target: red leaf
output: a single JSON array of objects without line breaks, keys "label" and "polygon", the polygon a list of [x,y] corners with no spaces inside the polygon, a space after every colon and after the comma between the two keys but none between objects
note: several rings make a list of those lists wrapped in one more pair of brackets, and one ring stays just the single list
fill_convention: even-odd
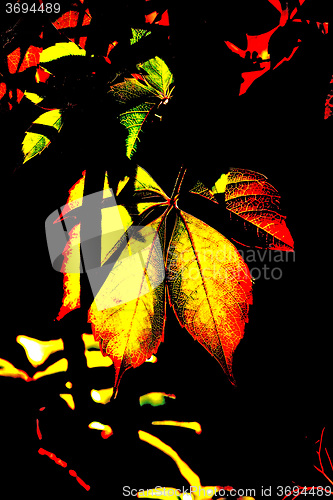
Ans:
[{"label": "red leaf", "polygon": [[1,82],[0,85],[0,101],[3,98],[6,93],[7,89],[6,84],[3,82]]},{"label": "red leaf", "polygon": [[228,181],[226,187],[225,194],[226,208],[237,215],[264,232],[271,249],[280,250],[293,251],[294,243],[289,230],[286,225],[284,216],[280,214],[279,210],[280,196],[278,192],[272,185],[268,183],[265,176],[259,173],[245,169],[233,169],[228,174]]},{"label": "red leaf", "polygon": [[19,69],[19,73],[31,67],[37,66],[39,64],[39,60],[41,52],[43,51],[42,47],[38,47],[31,45],[28,49],[25,55],[22,63]]},{"label": "red leaf", "polygon": [[8,69],[9,73],[13,74],[16,73],[20,60],[21,55],[21,51],[20,47],[17,47],[14,51],[7,55],[7,59]]},{"label": "red leaf", "polygon": [[50,73],[41,67],[38,67],[36,72],[36,76],[35,76],[37,83],[41,83],[39,82],[45,83],[50,76],[52,74]]},{"label": "red leaf", "polygon": [[79,15],[79,11],[68,11],[61,16],[53,23],[52,23],[55,28],[59,30],[62,29],[72,27],[76,27],[77,25]]},{"label": "red leaf", "polygon": [[[63,34],[68,36],[67,30],[71,31],[70,30],[74,28],[80,28],[83,26],[88,26],[91,22],[91,15],[89,9],[85,9],[84,12],[82,22],[79,23],[80,15],[80,10],[85,8],[82,6],[77,6],[77,10],[71,10],[66,12],[60,16],[57,20],[53,22],[53,26]],[[87,36],[80,36],[81,32],[77,33],[74,38],[69,36],[69,40],[70,40],[78,44],[81,48],[85,48],[87,40]],[[85,32],[82,32],[82,35],[85,35]]]}]

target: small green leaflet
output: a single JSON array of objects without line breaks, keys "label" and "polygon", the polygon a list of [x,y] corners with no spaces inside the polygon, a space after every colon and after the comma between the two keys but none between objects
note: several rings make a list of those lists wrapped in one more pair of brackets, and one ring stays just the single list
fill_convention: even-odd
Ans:
[{"label": "small green leaflet", "polygon": [[169,89],[174,80],[173,76],[168,67],[164,61],[158,57],[154,57],[156,58],[151,59],[146,62],[137,65],[138,70],[146,72],[147,74],[143,76],[144,80],[147,82],[148,86],[150,86],[157,91],[157,95],[162,99],[169,98],[173,89],[173,88]]},{"label": "small green leaflet", "polygon": [[[28,130],[23,140],[22,145],[22,150],[24,158],[23,164],[32,158],[39,154],[49,145],[51,141],[44,135],[38,133],[32,132]],[[32,124],[37,124],[46,125],[55,128],[59,132],[63,124],[62,115],[61,111],[58,109],[53,109],[55,110],[48,111],[39,116]]]},{"label": "small green leaflet", "polygon": [[131,28],[132,33],[132,37],[130,40],[130,44],[132,45],[136,43],[142,38],[149,36],[151,33],[152,32],[144,29],[137,29]]},{"label": "small green leaflet", "polygon": [[122,125],[126,127],[128,131],[128,135],[126,139],[126,154],[130,159],[137,148],[137,144],[140,140],[139,138],[139,134],[142,129],[142,127],[149,114],[155,106],[155,102],[144,102],[126,112],[120,114],[119,118]]},{"label": "small green leaflet", "polygon": [[160,57],[156,57],[136,66],[138,73],[131,78],[125,78],[123,82],[111,86],[110,92],[115,99],[125,110],[119,114],[120,123],[127,129],[128,133],[126,140],[126,154],[130,159],[137,149],[139,139],[139,135],[145,122],[152,111],[163,103],[167,103],[174,88],[173,84],[174,80],[171,72],[165,62]]}]

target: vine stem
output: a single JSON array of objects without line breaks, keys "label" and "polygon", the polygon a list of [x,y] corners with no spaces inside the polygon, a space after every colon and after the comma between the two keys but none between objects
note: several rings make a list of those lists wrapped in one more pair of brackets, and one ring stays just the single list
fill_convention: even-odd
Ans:
[{"label": "vine stem", "polygon": [[176,197],[179,193],[187,168],[182,165],[178,174],[173,190],[171,197],[171,201],[173,202]]}]

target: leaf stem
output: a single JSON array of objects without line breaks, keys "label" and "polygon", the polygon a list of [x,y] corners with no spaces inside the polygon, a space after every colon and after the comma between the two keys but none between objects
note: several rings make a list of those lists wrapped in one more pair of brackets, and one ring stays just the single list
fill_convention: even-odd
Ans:
[{"label": "leaf stem", "polygon": [[177,195],[179,194],[180,190],[187,168],[182,165],[178,174],[178,176],[175,184],[173,190],[171,197],[171,204],[173,204]]}]

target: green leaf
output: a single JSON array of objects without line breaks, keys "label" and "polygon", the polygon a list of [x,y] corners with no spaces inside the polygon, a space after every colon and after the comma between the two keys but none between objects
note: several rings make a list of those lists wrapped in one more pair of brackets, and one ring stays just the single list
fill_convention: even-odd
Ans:
[{"label": "green leaf", "polygon": [[144,76],[144,78],[148,85],[149,85],[157,91],[161,99],[169,98],[173,89],[171,86],[174,81],[173,76],[171,72],[165,62],[159,57],[154,57],[156,58],[151,59],[146,62],[137,65],[138,70],[143,70],[148,74]]},{"label": "green leaf", "polygon": [[[22,145],[22,150],[24,157],[23,164],[34,157],[39,154],[46,149],[50,143],[50,139],[46,136],[42,134],[32,132],[28,130],[23,140]],[[62,114],[58,108],[54,110],[48,111],[39,116],[32,124],[37,124],[46,125],[55,128],[59,132],[61,128],[63,123]]]},{"label": "green leaf", "polygon": [[139,141],[139,134],[141,131],[144,123],[155,105],[155,103],[145,102],[123,113],[119,116],[121,124],[127,128],[128,134],[126,141],[126,154],[128,158],[131,158],[133,154],[137,149],[137,145]]},{"label": "green leaf", "polygon": [[125,78],[124,82],[122,82],[111,87],[110,92],[116,100],[118,102],[123,105],[130,103],[137,99],[141,99],[154,98],[154,99],[158,98],[158,94],[152,87],[148,86],[144,83],[144,80],[140,81],[136,78]]},{"label": "green leaf", "polygon": [[126,109],[119,114],[120,123],[127,129],[128,133],[126,140],[126,154],[130,159],[137,149],[140,132],[150,113],[162,103],[167,103],[173,90],[173,75],[163,60],[159,56],[137,65],[138,74],[133,74],[133,78],[125,78],[123,82],[112,85],[110,89],[110,93],[119,104]]},{"label": "green leaf", "polygon": [[142,38],[149,36],[151,33],[152,32],[144,29],[137,29],[131,28],[132,33],[132,37],[130,40],[130,44],[132,45],[136,43]]}]

